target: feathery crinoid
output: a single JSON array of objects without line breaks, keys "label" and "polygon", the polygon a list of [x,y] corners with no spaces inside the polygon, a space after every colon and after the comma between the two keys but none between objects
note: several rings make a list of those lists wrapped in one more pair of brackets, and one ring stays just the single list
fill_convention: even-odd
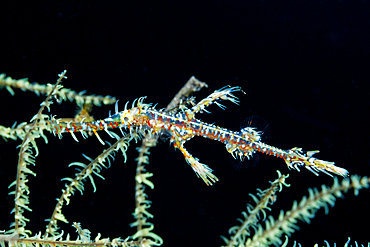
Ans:
[{"label": "feathery crinoid", "polygon": [[[2,74],[0,78],[0,84],[14,96],[14,88],[20,88],[25,91],[33,91],[38,95],[47,94],[47,98],[42,102],[39,112],[28,122],[10,127],[0,126],[0,133],[4,139],[15,139],[19,138],[23,141],[20,147],[17,178],[9,187],[16,187],[9,194],[15,196],[15,207],[12,212],[15,216],[15,220],[4,234],[0,234],[0,243],[3,247],[7,242],[9,246],[37,246],[42,245],[65,246],[74,246],[78,245],[91,246],[154,246],[164,243],[161,237],[153,232],[154,225],[148,221],[154,216],[148,212],[151,201],[147,200],[147,195],[144,191],[147,186],[153,189],[155,185],[148,179],[154,174],[146,172],[144,165],[148,163],[149,148],[155,145],[157,138],[151,135],[147,135],[139,129],[122,132],[122,138],[112,131],[104,130],[116,141],[111,144],[101,139],[96,131],[87,132],[80,132],[84,138],[94,133],[102,144],[108,144],[108,148],[93,159],[83,154],[88,163],[78,162],[73,162],[68,165],[76,168],[77,172],[74,177],[66,177],[61,180],[67,182],[50,217],[44,233],[39,233],[33,236],[26,223],[30,221],[25,215],[25,210],[32,211],[30,204],[30,193],[31,189],[28,184],[28,175],[36,176],[36,173],[32,171],[30,165],[36,165],[36,158],[39,154],[39,150],[36,144],[38,138],[42,136],[47,144],[47,132],[52,132],[53,125],[60,124],[69,125],[91,123],[95,121],[89,112],[92,105],[111,104],[115,102],[114,97],[106,96],[84,95],[85,92],[77,93],[72,90],[63,88],[60,84],[62,80],[66,78],[66,71],[60,74],[56,85],[49,84],[45,86],[37,83],[29,83],[27,79],[15,80]],[[63,207],[69,205],[73,195],[78,191],[83,194],[85,181],[89,180],[96,192],[95,176],[104,179],[101,173],[102,169],[109,169],[117,151],[121,151],[125,163],[127,159],[126,152],[131,140],[137,140],[145,137],[143,144],[139,151],[135,191],[136,208],[133,214],[136,221],[129,225],[136,228],[136,232],[129,236],[114,238],[101,238],[100,234],[92,239],[89,229],[83,229],[80,223],[75,221],[72,225],[78,234],[77,238],[73,240],[69,234],[65,235],[60,225],[61,222],[69,224],[69,221],[62,211]],[[49,109],[54,100],[60,103],[67,99],[76,102],[80,109],[74,118],[55,118],[44,113],[44,107]],[[184,102],[188,101],[186,97],[194,92],[207,85],[192,77],[167,107],[175,109]],[[77,142],[77,137],[72,135]]]},{"label": "feathery crinoid", "polygon": [[[240,87],[227,86],[215,91],[198,103],[189,95],[208,85],[192,77],[173,99],[167,108],[158,110],[152,104],[144,103],[143,96],[120,112],[115,97],[87,95],[63,88],[60,84],[65,77],[66,71],[59,75],[58,83],[49,85],[31,84],[26,79],[16,80],[0,74],[0,84],[13,95],[15,87],[34,92],[39,95],[47,95],[38,112],[30,121],[9,127],[0,126],[0,135],[5,139],[21,140],[16,180],[9,186],[12,190],[9,194],[15,196],[14,217],[14,221],[6,232],[0,235],[0,245],[31,247],[36,246],[159,246],[165,241],[154,226],[152,202],[148,197],[149,189],[154,189],[153,173],[148,171],[150,149],[155,147],[159,138],[167,138],[174,147],[179,149],[195,172],[208,186],[218,181],[209,166],[202,163],[184,148],[184,143],[195,136],[199,136],[222,142],[233,158],[241,162],[251,159],[258,152],[284,159],[289,168],[298,170],[303,166],[315,174],[321,172],[347,176],[348,172],[342,168],[334,166],[334,162],[328,162],[311,157],[318,151],[304,152],[299,148],[284,150],[263,143],[262,132],[254,125],[243,126],[240,131],[233,131],[196,119],[195,114],[207,111],[206,107],[215,104],[222,109],[226,109],[219,101],[223,100],[238,104],[239,100],[233,93],[242,91]],[[277,199],[277,193],[290,186],[286,181],[289,175],[283,175],[277,170],[278,176],[266,190],[258,190],[256,195],[250,194],[255,204],[247,204],[247,212],[242,213],[244,219],[237,219],[242,223],[229,229],[230,238],[223,237],[227,246],[280,246],[283,242],[283,235],[289,236],[298,229],[297,223],[298,219],[308,223],[314,217],[317,210],[322,207],[326,210],[335,203],[335,199],[350,189],[354,189],[356,196],[359,190],[369,186],[369,178],[354,175],[340,182],[335,178],[332,187],[322,186],[321,192],[317,188],[309,189],[309,197],[303,197],[299,204],[295,201],[291,210],[281,213],[276,220],[268,214]],[[135,229],[121,237],[111,238],[99,235],[94,235],[83,222],[77,222],[66,213],[65,206],[71,206],[72,198],[77,191],[82,195],[85,191],[85,182],[90,181],[94,192],[100,189],[95,179],[105,179],[101,172],[116,165],[112,161],[121,153],[125,164],[127,160],[127,151],[132,140],[143,142],[137,149],[139,153],[137,160],[136,173],[132,177],[134,195],[132,199],[134,221],[126,224]],[[47,220],[46,229],[41,229],[35,235],[30,231],[28,213],[38,202],[33,202],[30,192],[34,190],[29,184],[29,175],[35,176],[36,172],[32,170],[32,166],[39,164],[36,157],[45,151],[36,146],[41,136],[47,144],[50,133],[62,138],[64,132],[71,134],[74,140],[78,141],[91,135],[95,135],[105,148],[99,155],[83,155],[87,162],[72,162],[68,166],[76,169],[74,176],[62,178],[65,184],[55,206]],[[53,101],[60,103],[67,99],[76,102],[80,110],[73,118],[59,118],[45,114],[45,108],[51,109]],[[102,120],[96,120],[91,116],[89,108],[92,105],[110,104],[116,103],[115,113]],[[117,187],[105,193],[121,199],[116,204],[124,203],[131,204],[121,193],[128,188]],[[99,136],[98,131],[105,131],[113,139],[112,143],[107,142],[104,137]],[[73,239],[65,228],[67,224],[73,227],[76,235]],[[125,212],[119,211],[110,212],[118,219]],[[101,224],[102,229],[117,226]],[[128,179],[121,173],[119,179],[124,180]],[[118,134],[110,129],[118,129],[122,132]],[[178,172],[173,166],[171,175]],[[59,166],[58,161],[51,165]],[[250,188],[242,188],[244,192]],[[93,213],[90,217],[94,219]]]},{"label": "feathery crinoid", "polygon": [[[248,213],[243,212],[244,220],[238,219],[243,225],[230,228],[229,233],[233,234],[229,239],[222,237],[228,247],[235,246],[248,246],[252,247],[273,246],[282,246],[283,242],[282,237],[285,233],[285,247],[291,234],[300,229],[298,225],[298,220],[302,221],[309,224],[314,217],[317,211],[321,208],[325,208],[325,214],[329,214],[329,206],[334,207],[337,198],[343,197],[343,193],[347,193],[352,188],[356,197],[362,188],[369,188],[370,178],[353,175],[348,178],[343,179],[340,184],[337,177],[334,178],[334,182],[332,186],[322,185],[320,192],[317,188],[308,188],[309,195],[302,198],[300,202],[294,201],[291,210],[284,212],[282,209],[277,219],[275,219],[271,216],[266,216],[264,209],[272,210],[267,205],[272,205],[278,198],[274,195],[278,188],[280,193],[282,189],[282,185],[289,186],[284,182],[288,175],[283,175],[278,171],[279,176],[275,181],[271,182],[271,187],[263,191],[259,190],[257,194],[260,198],[250,194],[257,206],[247,205]],[[259,215],[260,210],[263,214],[263,218]],[[253,228],[254,234],[248,229]],[[265,223],[258,223],[259,220]]]}]

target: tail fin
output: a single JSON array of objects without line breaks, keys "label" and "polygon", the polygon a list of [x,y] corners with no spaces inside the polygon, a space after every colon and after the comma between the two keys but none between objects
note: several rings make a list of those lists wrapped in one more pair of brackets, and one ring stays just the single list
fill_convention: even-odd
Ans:
[{"label": "tail fin", "polygon": [[313,173],[318,176],[318,172],[322,172],[332,177],[331,173],[345,177],[349,175],[349,172],[345,169],[340,167],[334,166],[335,162],[330,162],[314,158],[313,155],[320,151],[311,151],[303,152],[301,148],[296,147],[287,151],[288,155],[284,159],[289,168],[295,169],[299,171],[299,167],[304,167]]}]

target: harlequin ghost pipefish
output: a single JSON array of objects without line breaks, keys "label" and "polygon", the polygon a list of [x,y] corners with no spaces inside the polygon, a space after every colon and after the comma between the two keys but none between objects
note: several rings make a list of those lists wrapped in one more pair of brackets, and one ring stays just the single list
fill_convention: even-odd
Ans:
[{"label": "harlequin ghost pipefish", "polygon": [[214,103],[223,109],[227,108],[218,102],[222,100],[227,100],[238,105],[238,98],[231,93],[235,92],[242,91],[240,87],[233,87],[227,86],[215,91],[197,104],[190,108],[182,108],[175,113],[171,113],[155,109],[152,104],[142,103],[146,97],[142,97],[134,101],[130,109],[127,108],[128,102],[127,102],[123,111],[118,111],[118,107],[116,102],[116,110],[114,114],[103,120],[76,123],[72,122],[66,123],[53,118],[52,123],[53,133],[58,135],[61,139],[61,134],[65,132],[71,133],[74,139],[78,141],[73,132],[81,132],[84,138],[87,136],[86,132],[92,132],[96,134],[100,142],[104,144],[95,131],[104,130],[109,133],[108,129],[116,128],[128,130],[131,133],[138,133],[143,136],[147,134],[157,136],[165,134],[170,136],[170,141],[174,147],[180,150],[184,156],[187,162],[195,172],[197,176],[202,178],[207,185],[211,185],[219,179],[212,173],[212,169],[191,155],[184,147],[185,142],[189,140],[195,136],[199,136],[219,141],[225,144],[228,152],[236,159],[242,161],[246,159],[249,160],[258,152],[284,159],[288,167],[299,170],[302,166],[318,176],[318,171],[332,176],[331,173],[343,176],[348,176],[348,171],[342,168],[335,166],[333,162],[329,162],[312,157],[317,151],[311,151],[303,152],[302,149],[297,147],[286,150],[280,149],[262,142],[261,137],[263,133],[255,128],[250,126],[243,128],[238,132],[203,122],[195,118],[195,114],[199,112],[208,112],[205,108]]}]

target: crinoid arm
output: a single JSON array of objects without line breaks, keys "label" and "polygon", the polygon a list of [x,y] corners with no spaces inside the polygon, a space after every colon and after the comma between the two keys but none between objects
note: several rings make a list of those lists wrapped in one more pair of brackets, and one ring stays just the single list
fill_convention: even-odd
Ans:
[{"label": "crinoid arm", "polygon": [[322,172],[330,176],[333,174],[339,175],[345,177],[349,175],[349,172],[345,169],[340,167],[334,166],[335,162],[330,162],[311,157],[320,151],[311,151],[303,152],[301,148],[296,147],[287,151],[287,154],[284,159],[289,168],[295,169],[299,171],[299,167],[304,167],[313,173],[318,176],[318,172]]}]

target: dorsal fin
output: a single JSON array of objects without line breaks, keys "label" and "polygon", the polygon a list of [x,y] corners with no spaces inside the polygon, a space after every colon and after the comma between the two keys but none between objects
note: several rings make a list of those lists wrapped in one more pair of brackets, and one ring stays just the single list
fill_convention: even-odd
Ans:
[{"label": "dorsal fin", "polygon": [[[254,115],[247,118],[240,124],[240,128],[243,129],[248,128],[252,128],[255,130],[260,132],[261,142],[268,143],[270,140],[270,128],[268,123],[266,119],[263,118],[256,115]],[[247,168],[256,166],[259,161],[261,158],[261,154],[257,152],[255,153],[254,153],[252,157],[248,158],[244,157],[244,160],[236,159],[235,159],[231,157],[231,162],[235,170],[240,171],[245,171]]]},{"label": "dorsal fin", "polygon": [[253,128],[258,131],[260,131],[261,139],[260,141],[265,143],[269,143],[271,136],[271,132],[269,124],[266,119],[263,118],[257,115],[254,115],[247,118],[240,124],[240,128],[242,129],[247,128]]}]

